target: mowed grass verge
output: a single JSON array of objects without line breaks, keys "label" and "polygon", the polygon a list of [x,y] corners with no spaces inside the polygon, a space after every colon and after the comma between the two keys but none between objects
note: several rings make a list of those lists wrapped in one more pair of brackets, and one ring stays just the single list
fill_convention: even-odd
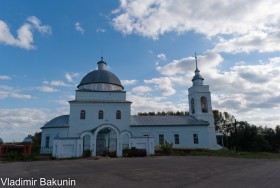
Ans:
[{"label": "mowed grass verge", "polygon": [[179,151],[179,152],[177,151],[173,152],[173,155],[178,156],[178,155],[183,156],[209,156],[228,157],[243,158],[262,159],[280,159],[280,153],[261,152],[247,152],[241,151],[236,153],[236,152],[231,150],[227,151],[223,150],[188,150],[187,152]]}]

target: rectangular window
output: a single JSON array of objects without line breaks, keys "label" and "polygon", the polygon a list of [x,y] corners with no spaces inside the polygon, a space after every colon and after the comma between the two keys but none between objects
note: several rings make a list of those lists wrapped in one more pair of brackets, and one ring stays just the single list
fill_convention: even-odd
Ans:
[{"label": "rectangular window", "polygon": [[162,144],[164,144],[164,134],[159,134],[159,142],[160,146]]},{"label": "rectangular window", "polygon": [[50,136],[46,136],[45,143],[45,147],[48,148],[49,148]]},{"label": "rectangular window", "polygon": [[119,109],[116,113],[116,119],[121,119],[121,111]]},{"label": "rectangular window", "polygon": [[85,110],[81,110],[80,115],[80,119],[85,119],[86,114]]},{"label": "rectangular window", "polygon": [[175,144],[179,144],[180,143],[179,138],[179,134],[174,134],[174,142]]},{"label": "rectangular window", "polygon": [[194,144],[199,144],[198,135],[199,134],[195,133],[194,132],[193,137]]},{"label": "rectangular window", "polygon": [[98,119],[103,119],[104,117],[103,118],[104,114],[104,113],[101,109],[98,114]]}]

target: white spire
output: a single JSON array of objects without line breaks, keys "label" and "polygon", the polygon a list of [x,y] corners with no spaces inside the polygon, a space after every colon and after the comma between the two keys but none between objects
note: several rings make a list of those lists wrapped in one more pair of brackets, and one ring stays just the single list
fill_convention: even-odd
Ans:
[{"label": "white spire", "polygon": [[195,75],[192,80],[193,82],[193,86],[199,85],[203,85],[203,81],[204,79],[200,74],[200,72],[198,68],[197,57],[195,52],[195,56],[196,70],[194,71],[195,73]]},{"label": "white spire", "polygon": [[194,71],[199,71],[198,68],[197,64],[197,60],[196,51],[195,53],[195,58],[196,66],[196,70]]}]

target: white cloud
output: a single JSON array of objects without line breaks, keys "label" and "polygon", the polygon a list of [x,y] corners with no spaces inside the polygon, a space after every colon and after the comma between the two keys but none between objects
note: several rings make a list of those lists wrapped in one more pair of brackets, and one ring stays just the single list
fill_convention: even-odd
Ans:
[{"label": "white cloud", "polygon": [[42,86],[37,88],[39,89],[39,90],[43,92],[52,93],[58,91],[58,90],[52,87],[48,86]]},{"label": "white cloud", "polygon": [[82,25],[78,22],[76,22],[75,25],[75,29],[83,35],[85,31],[81,26]]},{"label": "white cloud", "polygon": [[[66,108],[69,109],[69,102],[67,102],[75,99],[75,96],[74,95],[70,95],[70,96],[67,97],[69,98],[65,98],[58,100],[55,101],[55,102],[61,105],[64,105],[62,106]],[[68,111],[70,110],[66,110]]]},{"label": "white cloud", "polygon": [[73,86],[68,84],[67,84],[62,81],[54,80],[53,82],[52,80],[49,84],[52,86],[64,86],[68,87]]},{"label": "white cloud", "polygon": [[264,52],[269,52],[280,51],[280,44],[279,46],[280,40],[280,29],[276,30],[263,32],[265,31],[256,31],[252,32],[239,36],[234,37],[227,40],[223,39],[217,44],[213,50],[213,51],[218,52],[237,53],[244,52],[249,53],[253,51]]},{"label": "white cloud", "polygon": [[170,32],[175,32],[179,34],[186,32],[194,32],[202,34],[210,39],[221,39],[215,42],[214,52],[226,52],[233,53],[258,51],[259,52],[269,52],[280,51],[280,31],[279,27],[280,21],[280,2],[276,0],[249,0],[245,2],[242,0],[231,1],[223,0],[213,0],[206,3],[203,1],[177,0],[175,4],[173,0],[146,0],[142,1],[136,0],[121,0],[119,8],[112,12],[115,16],[112,20],[114,28],[126,35],[131,34],[135,34],[154,39],[158,39],[160,36]]},{"label": "white cloud", "polygon": [[41,21],[37,18],[34,16],[32,16],[27,18],[28,23],[24,23],[17,31],[17,38],[14,37],[11,33],[8,26],[4,21],[0,20],[0,43],[2,43],[8,45],[15,46],[26,49],[35,49],[33,37],[33,31],[34,29],[38,31],[42,34],[50,34],[51,32],[51,27],[47,25],[41,25]]},{"label": "white cloud", "polygon": [[37,132],[41,131],[40,128],[41,127],[48,121],[52,118],[58,116],[56,115],[61,113],[59,109],[50,111],[51,110],[32,108],[21,108],[19,109],[0,109],[0,138],[1,138],[6,142],[14,142],[12,141],[21,142],[27,135],[36,133]]},{"label": "white cloud", "polygon": [[142,93],[147,93],[152,91],[152,89],[150,87],[146,86],[136,86],[138,87],[134,87],[132,90],[132,92],[137,93],[139,93],[140,96]]},{"label": "white cloud", "polygon": [[[195,65],[195,58],[193,57],[188,57],[177,60],[174,60],[168,64],[164,66],[157,66],[157,70],[163,75],[167,76],[171,76],[181,74],[185,74],[190,77],[194,75]],[[202,70],[204,74],[207,73],[207,75],[210,74],[217,72],[217,67],[223,60],[223,59],[220,54],[211,52],[206,52],[198,57],[198,67],[201,72]]]},{"label": "white cloud", "polygon": [[135,33],[144,36],[156,39],[157,38],[165,33],[173,31],[180,33],[190,31],[194,31],[209,36],[214,36],[220,34],[244,34],[254,30],[269,30],[272,28],[277,28],[279,23],[280,13],[279,15],[280,3],[276,0],[269,0],[265,1],[259,0],[250,0],[245,2],[242,0],[231,1],[223,0],[214,0],[206,3],[203,1],[179,0],[175,3],[171,0],[146,0],[142,1],[134,0],[122,0],[119,9],[113,12],[116,15],[113,21],[114,28],[126,34]]},{"label": "white cloud", "polygon": [[11,80],[11,77],[9,76],[3,75],[1,76],[0,74],[0,81],[3,80]]},{"label": "white cloud", "polygon": [[182,103],[178,104],[176,104],[167,100],[165,97],[149,97],[141,95],[136,95],[138,94],[128,92],[127,94],[127,98],[128,100],[133,102],[131,107],[132,113],[132,114],[136,114],[139,112],[145,112],[156,111],[154,112],[161,111],[184,111],[186,110],[186,106],[183,104],[182,106]]},{"label": "white cloud", "polygon": [[[54,81],[43,81],[44,86],[37,87],[37,89],[41,90],[39,91],[51,93],[56,92],[59,90],[53,87],[74,87],[74,85],[68,84],[65,83],[65,82],[57,80],[52,80]],[[73,82],[73,77],[76,77],[77,76],[76,73],[66,73],[66,75],[65,76],[67,80]]]},{"label": "white cloud", "polygon": [[24,99],[30,99],[33,97],[31,95],[16,93],[11,93],[9,94],[11,98]]},{"label": "white cloud", "polygon": [[96,32],[101,32],[102,33],[106,32],[106,30],[102,28],[98,28],[97,27]]},{"label": "white cloud", "polygon": [[[68,84],[65,83],[65,82],[58,80],[54,80],[52,81],[43,81],[43,85],[44,84],[52,86],[62,86],[67,87],[71,87],[74,85]],[[65,78],[66,76],[67,81],[71,82],[69,81],[73,82],[73,77],[76,77],[70,74],[66,73]]]},{"label": "white cloud", "polygon": [[122,85],[126,86],[131,85],[135,85],[137,82],[137,80],[121,80]]},{"label": "white cloud", "polygon": [[31,16],[27,18],[27,22],[28,20],[34,27],[36,29],[42,34],[51,34],[52,31],[50,26],[46,25],[41,25],[41,21],[36,17],[35,16]]},{"label": "white cloud", "polygon": [[65,75],[67,81],[70,82],[74,82],[74,78],[78,77],[79,76],[81,75],[78,73],[71,73],[67,72]]},{"label": "white cloud", "polygon": [[21,89],[14,88],[10,86],[2,85],[0,85],[0,99],[10,98],[23,99],[32,99],[33,97],[31,95],[25,94],[22,93]]},{"label": "white cloud", "polygon": [[161,53],[157,55],[158,60],[162,61],[166,61],[166,55],[163,53]]},{"label": "white cloud", "polygon": [[181,79],[180,77],[161,77],[157,78],[154,78],[150,80],[144,80],[144,82],[150,84],[154,84],[156,85],[158,90],[160,91],[163,96],[170,96],[176,93],[176,90],[174,88],[174,84],[180,84],[182,80]]},{"label": "white cloud", "polygon": [[159,53],[161,54],[157,54],[157,60],[156,65],[158,66],[160,61],[166,61],[166,55],[163,53]]}]

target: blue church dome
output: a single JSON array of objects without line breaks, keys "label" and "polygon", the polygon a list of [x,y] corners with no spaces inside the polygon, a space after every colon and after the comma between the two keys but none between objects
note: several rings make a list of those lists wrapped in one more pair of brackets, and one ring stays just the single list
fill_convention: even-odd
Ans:
[{"label": "blue church dome", "polygon": [[3,141],[0,137],[0,145],[1,143],[2,145]]},{"label": "blue church dome", "polygon": [[29,136],[25,138],[24,138],[23,142],[26,143],[31,143],[32,142],[32,138]]},{"label": "blue church dome", "polygon": [[98,70],[95,70],[89,73],[85,76],[83,78],[78,86],[79,89],[100,90],[103,91],[122,90],[124,89],[119,79],[116,75],[111,72],[106,70],[107,63],[101,58],[101,60],[97,63],[98,65]]}]

